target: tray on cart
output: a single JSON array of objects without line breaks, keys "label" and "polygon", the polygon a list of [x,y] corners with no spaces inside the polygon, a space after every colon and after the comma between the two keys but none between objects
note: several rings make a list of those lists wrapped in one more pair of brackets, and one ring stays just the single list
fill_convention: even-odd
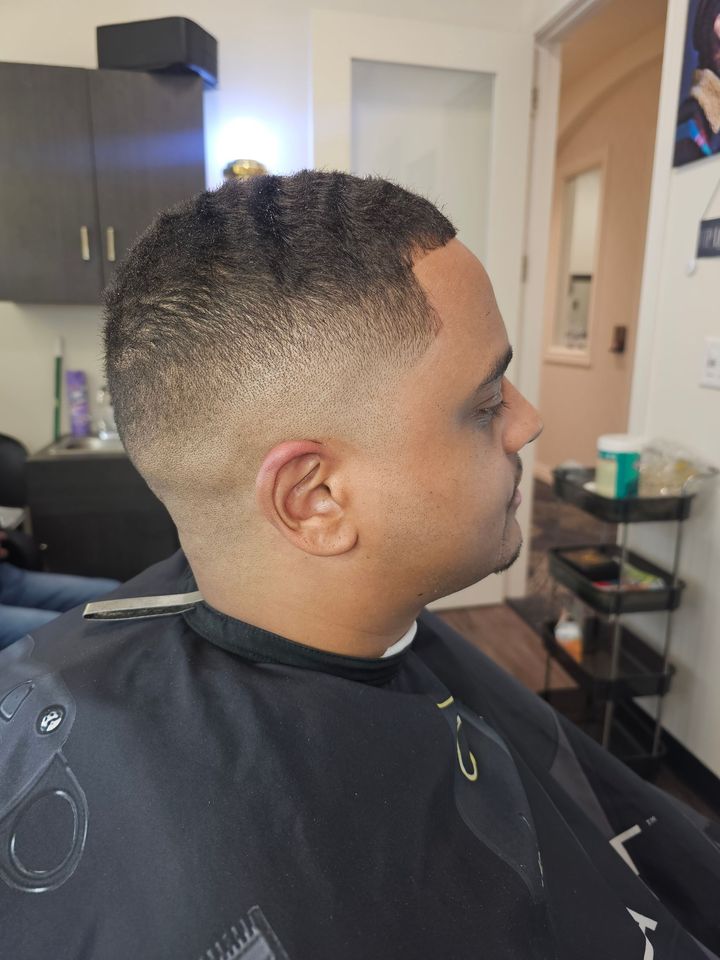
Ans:
[{"label": "tray on cart", "polygon": [[[660,578],[664,585],[654,589],[641,589],[628,584],[613,588],[598,587],[594,581],[613,579],[608,574],[612,567],[619,573],[622,548],[616,544],[596,544],[548,549],[549,572],[557,580],[587,603],[593,609],[607,615],[668,610],[675,610],[680,604],[682,593],[686,585],[681,579],[673,586],[672,575],[636,553],[628,550],[626,554],[626,562],[648,574]],[[590,577],[578,564],[578,558],[584,551],[594,551],[604,556],[607,566],[600,576]]]},{"label": "tray on cart", "polygon": [[602,520],[611,523],[658,522],[660,521],[685,520],[690,514],[691,502],[695,494],[674,496],[611,498],[600,495],[594,490],[595,468],[554,468],[553,473],[554,480],[553,489],[555,495]]},{"label": "tray on cart", "polygon": [[564,645],[557,640],[554,633],[555,621],[544,621],[541,635],[543,643],[548,651],[577,683],[594,698],[617,700],[630,697],[665,694],[669,689],[674,667],[670,666],[664,673],[662,656],[636,634],[625,627],[621,627],[618,665],[616,679],[611,679],[614,628],[612,623],[597,617],[588,617],[583,624],[582,654],[580,660],[576,660]]}]

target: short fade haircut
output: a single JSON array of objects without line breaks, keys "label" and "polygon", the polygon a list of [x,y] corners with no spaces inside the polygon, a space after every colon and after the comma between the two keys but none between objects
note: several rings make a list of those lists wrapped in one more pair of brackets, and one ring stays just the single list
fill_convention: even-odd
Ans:
[{"label": "short fade haircut", "polygon": [[359,417],[355,402],[370,402],[374,382],[416,363],[439,331],[439,320],[412,271],[414,258],[448,243],[456,234],[453,224],[429,201],[377,176],[361,178],[343,173],[305,170],[290,176],[263,176],[227,182],[161,214],[130,250],[105,294],[105,368],[119,432],[131,458],[179,523],[180,502],[204,490],[205,497],[217,495],[228,480],[227,443],[249,458],[248,470],[260,467],[261,447],[298,436],[294,430],[329,430],[345,406],[348,424]]}]

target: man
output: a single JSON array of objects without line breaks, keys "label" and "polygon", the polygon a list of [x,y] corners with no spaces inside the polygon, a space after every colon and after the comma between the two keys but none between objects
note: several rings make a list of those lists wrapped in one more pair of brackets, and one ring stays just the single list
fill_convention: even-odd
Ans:
[{"label": "man", "polygon": [[11,562],[11,554],[6,545],[11,542],[6,531],[0,529],[0,650],[81,603],[98,598],[110,592],[119,585],[119,580],[65,575],[25,569]]},{"label": "man", "polygon": [[720,0],[700,0],[696,11],[692,34],[693,44],[698,56],[698,67],[693,71],[692,84],[688,95],[679,106],[674,159],[674,165],[679,166],[716,153],[720,150]]},{"label": "man", "polygon": [[719,951],[717,829],[646,784],[425,611],[424,604],[510,566],[522,546],[516,515],[521,449],[542,431],[538,413],[504,376],[512,352],[486,273],[432,204],[383,180],[306,171],[226,184],[162,215],[131,251],[107,297],[106,364],[120,432],[130,455],[177,522],[182,550],[117,590],[114,598],[71,613],[5,652],[4,752],[0,794],[0,919],[8,957],[106,960],[285,960],[569,958],[707,958]]}]

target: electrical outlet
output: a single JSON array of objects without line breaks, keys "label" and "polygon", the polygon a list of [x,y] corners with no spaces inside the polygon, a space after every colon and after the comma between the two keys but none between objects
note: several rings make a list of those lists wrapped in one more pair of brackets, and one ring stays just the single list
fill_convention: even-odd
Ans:
[{"label": "electrical outlet", "polygon": [[720,338],[706,338],[702,375],[700,382],[701,386],[720,389]]}]

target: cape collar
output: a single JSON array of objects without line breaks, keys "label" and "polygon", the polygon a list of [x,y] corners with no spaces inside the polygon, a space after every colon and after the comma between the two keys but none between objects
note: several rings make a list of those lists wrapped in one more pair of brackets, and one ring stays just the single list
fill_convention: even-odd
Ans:
[{"label": "cape collar", "polygon": [[189,564],[185,560],[185,565],[178,582],[183,592],[174,594],[113,599],[87,603],[82,618],[97,621],[135,620],[181,615],[194,632],[222,648],[254,662],[281,664],[330,673],[345,678],[376,685],[387,683],[395,674],[411,646],[417,631],[417,622],[378,659],[355,657],[327,652],[291,640],[218,611],[204,601]]},{"label": "cape collar", "polygon": [[[385,684],[394,677],[412,644],[417,628],[416,622],[402,639],[391,646],[383,657],[377,659],[356,657],[328,652],[289,639],[223,613],[201,600],[181,609],[181,615],[191,629],[213,643],[252,662],[278,664],[329,673],[343,678],[375,685]],[[189,564],[181,582],[186,592],[185,596],[195,594],[197,586]]]}]

